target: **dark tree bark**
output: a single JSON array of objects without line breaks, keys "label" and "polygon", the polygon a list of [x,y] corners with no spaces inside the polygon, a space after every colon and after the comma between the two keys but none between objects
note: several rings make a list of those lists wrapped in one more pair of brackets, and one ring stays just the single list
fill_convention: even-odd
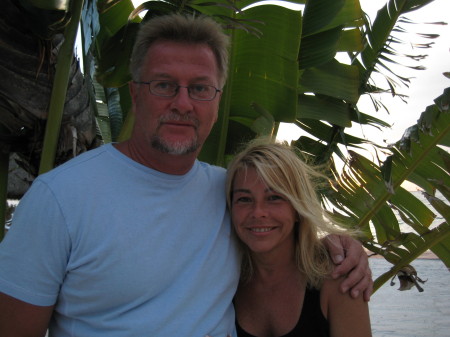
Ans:
[{"label": "dark tree bark", "polygon": [[[18,176],[27,176],[24,181],[32,180],[38,172],[43,143],[45,128],[58,53],[63,40],[63,26],[54,30],[45,27],[37,28],[32,25],[37,22],[30,13],[13,0],[2,0],[0,14],[0,151],[14,153],[19,168],[25,170]],[[96,136],[96,123],[88,92],[78,61],[74,55],[70,72],[69,83],[55,161],[55,165],[59,165],[80,153],[98,146],[99,142]],[[16,197],[22,194],[11,182],[8,186],[8,195]],[[64,17],[57,17],[66,14],[55,12],[47,13],[49,18],[64,21]]]}]

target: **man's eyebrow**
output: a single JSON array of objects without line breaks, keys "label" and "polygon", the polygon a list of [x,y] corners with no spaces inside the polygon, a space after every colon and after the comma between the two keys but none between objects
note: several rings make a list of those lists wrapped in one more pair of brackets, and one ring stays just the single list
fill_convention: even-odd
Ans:
[{"label": "man's eyebrow", "polygon": [[[155,73],[150,75],[152,76],[150,77],[158,79],[170,80],[176,82],[178,81],[175,78],[169,74],[165,73]],[[213,79],[211,77],[207,76],[198,76],[200,77],[196,77],[190,80],[191,83],[194,83],[198,81],[204,81],[209,83],[209,82],[213,83]]]},{"label": "man's eyebrow", "polygon": [[154,75],[153,73],[151,77],[159,78],[168,79],[172,79],[173,77],[166,73],[155,73]]},{"label": "man's eyebrow", "polygon": [[196,81],[212,81],[212,78],[208,76],[199,76],[201,77],[197,77],[192,80]]}]

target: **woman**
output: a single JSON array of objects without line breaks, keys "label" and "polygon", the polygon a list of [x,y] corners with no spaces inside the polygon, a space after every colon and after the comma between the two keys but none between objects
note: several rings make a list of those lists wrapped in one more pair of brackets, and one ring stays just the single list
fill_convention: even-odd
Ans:
[{"label": "woman", "polygon": [[368,306],[361,296],[354,300],[347,294],[342,294],[338,288],[340,280],[333,280],[328,277],[332,264],[320,239],[323,234],[342,232],[330,222],[317,197],[312,180],[321,176],[299,159],[298,155],[288,146],[264,141],[257,141],[252,143],[230,163],[227,180],[227,196],[235,231],[242,247],[243,261],[240,285],[235,296],[236,322],[239,336],[301,336],[362,337],[371,336]]}]

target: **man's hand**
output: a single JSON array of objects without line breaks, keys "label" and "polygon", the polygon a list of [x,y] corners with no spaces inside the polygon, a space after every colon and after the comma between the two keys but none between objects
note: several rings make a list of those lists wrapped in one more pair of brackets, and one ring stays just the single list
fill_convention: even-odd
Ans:
[{"label": "man's hand", "polygon": [[328,235],[323,241],[328,250],[331,257],[335,265],[334,269],[331,276],[335,279],[341,276],[345,276],[345,278],[340,286],[341,291],[345,293],[349,290],[352,297],[356,298],[362,293],[365,301],[369,301],[373,290],[373,283],[372,276],[368,261],[368,257],[360,242],[346,235],[341,236],[337,235]]}]

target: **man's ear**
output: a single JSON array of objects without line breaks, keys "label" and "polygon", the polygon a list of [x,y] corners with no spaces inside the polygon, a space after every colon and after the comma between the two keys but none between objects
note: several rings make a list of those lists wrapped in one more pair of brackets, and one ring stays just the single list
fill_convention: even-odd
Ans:
[{"label": "man's ear", "polygon": [[220,103],[222,96],[223,91],[222,91],[218,92],[218,94],[219,98],[218,96],[217,110],[216,115],[214,122],[215,123],[217,122],[218,118],[219,111],[220,105]]},{"label": "man's ear", "polygon": [[137,94],[138,88],[138,84],[133,81],[129,81],[128,83],[130,95],[132,100],[133,105],[134,104],[136,100],[135,99]]}]

